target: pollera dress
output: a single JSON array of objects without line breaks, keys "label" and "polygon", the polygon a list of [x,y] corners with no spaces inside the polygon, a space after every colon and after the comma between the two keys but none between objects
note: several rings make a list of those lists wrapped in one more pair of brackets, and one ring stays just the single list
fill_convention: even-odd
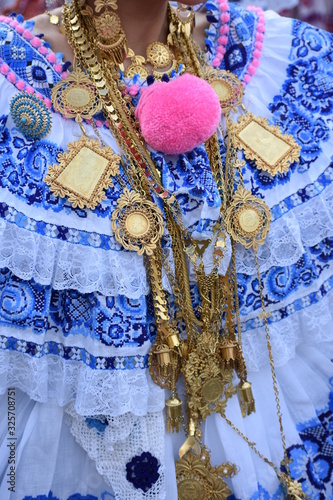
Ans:
[{"label": "pollera dress", "polygon": [[[5,500],[88,500],[177,499],[174,464],[185,435],[166,435],[163,412],[165,393],[149,379],[148,355],[156,334],[152,303],[143,258],[136,253],[125,251],[116,241],[109,222],[121,191],[117,180],[108,191],[106,199],[93,210],[73,208],[66,199],[55,197],[43,181],[48,168],[67,147],[81,136],[79,125],[52,111],[52,128],[42,140],[29,140],[15,124],[10,111],[11,100],[19,94],[37,94],[49,107],[52,88],[67,72],[61,54],[55,54],[41,36],[33,34],[33,23],[17,17],[0,18],[0,72],[1,76],[0,145],[0,409],[0,499]],[[236,74],[245,85],[244,103],[249,112],[265,117],[293,137],[301,147],[301,159],[286,173],[272,177],[247,160],[243,172],[246,188],[269,204],[272,216],[270,233],[258,252],[275,363],[291,473],[312,500],[332,499],[333,418],[332,411],[332,235],[332,148],[333,62],[331,35],[301,22],[280,18],[275,13],[245,10],[231,4],[223,25],[228,27],[224,46],[220,45],[221,14],[215,1],[206,2],[209,25],[205,39],[210,62],[220,58],[220,67]],[[256,403],[256,412],[243,420],[236,396],[228,401],[227,416],[265,456],[279,466],[283,453],[271,378],[253,252],[238,247],[237,262],[243,349]],[[219,212],[220,199],[203,145],[186,154],[166,157],[157,151],[151,153],[161,173],[164,186],[175,193],[182,209],[184,223],[196,238],[208,238]],[[238,474],[227,482],[237,500],[286,498],[273,469],[260,459],[220,416],[212,414],[203,426],[204,440],[211,452],[213,466],[226,461],[237,464]],[[102,116],[96,116],[96,123],[105,143],[118,153],[119,149]],[[15,393],[15,429],[8,422],[9,395]],[[225,273],[231,253],[226,252],[220,271]],[[170,240],[166,233],[162,241],[167,255]],[[129,88],[143,84],[137,78],[127,82]],[[89,137],[96,138],[91,126],[86,125]],[[195,281],[191,282],[194,302],[196,298]],[[168,291],[168,280],[164,275],[163,284]],[[137,103],[140,92],[132,98]]]}]

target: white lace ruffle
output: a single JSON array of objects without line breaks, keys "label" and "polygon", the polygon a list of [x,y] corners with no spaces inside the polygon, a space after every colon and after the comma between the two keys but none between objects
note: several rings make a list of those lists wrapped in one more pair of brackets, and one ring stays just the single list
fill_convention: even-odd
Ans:
[{"label": "white lace ruffle", "polygon": [[[94,428],[90,428],[85,421],[85,418],[77,414],[73,405],[68,405],[66,408],[71,432],[77,441],[88,454],[91,459],[95,462],[97,470],[111,486],[118,499],[125,500],[141,500],[158,499],[163,500],[165,496],[165,455],[164,444],[165,426],[162,412],[151,413],[144,417],[137,417],[128,413],[120,418],[112,417],[107,417],[107,424],[103,433]],[[145,492],[141,489],[135,488],[131,482],[126,479],[126,465],[135,457],[140,457],[143,452],[148,452],[159,461],[158,472],[159,476],[156,482]]]},{"label": "white lace ruffle", "polygon": [[[302,344],[317,344],[323,342],[331,342],[332,338],[333,310],[333,293],[331,292],[318,303],[300,310],[279,321],[271,323],[269,327],[274,362],[276,367],[282,366],[291,359],[295,358],[295,352],[297,347]],[[243,350],[248,371],[255,372],[268,365],[269,361],[265,333],[263,327],[242,332],[242,338]]]},{"label": "white lace ruffle", "polygon": [[[321,196],[317,196],[308,201],[294,208],[272,223],[267,237],[264,244],[259,247],[257,253],[260,266],[260,271],[264,272],[274,266],[288,266],[294,264],[304,253],[304,248],[316,245],[325,238],[333,235],[333,184],[323,192]],[[237,271],[249,275],[256,274],[254,255],[253,251],[246,249],[238,244],[237,255]]]},{"label": "white lace ruffle", "polygon": [[129,298],[136,299],[148,293],[149,287],[143,260],[136,252],[117,251],[97,249],[92,247],[69,243],[43,236],[19,227],[1,220],[0,231],[0,268],[8,268],[18,277],[25,280],[33,279],[43,285],[50,285],[55,289],[75,289],[83,293],[88,293],[96,291],[108,296],[124,295]]},{"label": "white lace ruffle", "polygon": [[[44,285],[50,285],[55,289],[76,289],[83,293],[97,291],[105,295],[123,295],[135,299],[148,293],[149,287],[143,260],[136,252],[107,251],[91,247],[72,244],[42,236],[1,220],[0,231],[0,268],[7,267],[17,276],[25,280],[33,279]],[[304,247],[312,246],[333,234],[333,186],[329,186],[322,194],[294,208],[272,223],[264,245],[258,247],[258,256],[262,272],[274,266],[287,266],[295,263],[304,252]],[[251,276],[255,272],[253,251],[238,247],[237,271]],[[221,264],[220,273],[224,274],[230,258],[228,244],[226,254]],[[165,288],[170,289],[165,276],[163,281]],[[209,263],[206,257],[205,266],[209,272]],[[170,264],[173,269],[171,255],[169,255]]]},{"label": "white lace ruffle", "polygon": [[158,412],[164,408],[164,391],[154,384],[147,370],[141,369],[136,370],[112,371],[94,370],[75,361],[67,361],[49,354],[43,358],[36,359],[25,354],[8,351],[0,351],[0,395],[9,387],[17,387],[29,395],[31,399],[40,402],[45,402],[50,398],[56,398],[60,406],[74,402],[76,412],[81,415],[104,415],[119,416],[129,412],[138,416],[145,415],[149,412]]}]

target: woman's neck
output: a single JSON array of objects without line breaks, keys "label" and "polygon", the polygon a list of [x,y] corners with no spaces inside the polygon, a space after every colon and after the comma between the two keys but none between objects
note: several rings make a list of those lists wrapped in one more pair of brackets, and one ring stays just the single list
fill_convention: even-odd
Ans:
[{"label": "woman's neck", "polygon": [[[167,0],[118,0],[118,8],[116,12],[119,16],[121,20],[122,26],[126,34],[129,47],[133,49],[136,54],[145,55],[146,48],[151,42],[159,41],[166,43],[168,32],[168,17],[167,12],[168,4]],[[88,0],[87,3],[94,9],[94,0]]]}]

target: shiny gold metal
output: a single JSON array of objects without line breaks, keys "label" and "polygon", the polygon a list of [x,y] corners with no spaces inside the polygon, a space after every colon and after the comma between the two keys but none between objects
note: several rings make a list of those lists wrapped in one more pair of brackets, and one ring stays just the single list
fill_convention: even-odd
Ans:
[{"label": "shiny gold metal", "polygon": [[246,158],[256,162],[257,168],[268,172],[273,176],[288,171],[290,165],[299,160],[300,154],[300,147],[291,135],[284,134],[278,126],[269,125],[267,118],[254,117],[250,112],[239,119],[235,129],[236,142],[236,146],[243,150]]},{"label": "shiny gold metal", "polygon": [[243,418],[252,413],[255,412],[255,404],[253,395],[252,391],[252,387],[251,383],[247,382],[240,382],[237,387],[237,392],[239,400],[241,410]]},{"label": "shiny gold metal", "polygon": [[105,190],[113,185],[113,177],[119,173],[120,158],[113,152],[111,148],[101,148],[98,140],[89,140],[86,136],[82,136],[79,141],[68,144],[68,152],[58,155],[58,164],[49,167],[47,175],[44,180],[54,194],[61,197],[68,197],[68,201],[75,207],[94,209],[105,197]]}]

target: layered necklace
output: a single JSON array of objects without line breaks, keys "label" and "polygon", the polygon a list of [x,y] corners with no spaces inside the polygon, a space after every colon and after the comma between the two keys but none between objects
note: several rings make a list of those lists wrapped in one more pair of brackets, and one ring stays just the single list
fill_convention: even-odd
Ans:
[{"label": "layered necklace", "polygon": [[[78,67],[69,77],[55,86],[52,96],[54,108],[69,118],[75,118],[83,132],[82,138],[68,146],[69,152],[59,155],[58,163],[49,168],[46,182],[55,194],[68,197],[74,206],[93,208],[104,199],[105,191],[117,176],[122,189],[111,223],[116,240],[126,249],[144,255],[154,304],[157,337],[149,358],[149,370],[154,382],[170,391],[170,397],[166,400],[167,430],[173,433],[183,427],[188,437],[180,449],[176,470],[179,499],[224,500],[232,493],[224,480],[237,474],[237,465],[228,463],[212,467],[209,450],[202,444],[201,425],[210,414],[218,413],[276,473],[285,486],[288,498],[306,498],[300,485],[290,477],[288,460],[268,325],[257,253],[258,245],[263,244],[269,229],[271,217],[267,205],[245,188],[242,173],[243,162],[239,159],[239,151],[257,163],[257,167],[269,171],[272,176],[284,171],[299,158],[299,148],[292,137],[283,135],[277,127],[270,126],[266,120],[245,112],[235,123],[231,117],[242,105],[243,87],[236,77],[227,72],[212,69],[192,39],[193,12],[181,8],[177,10],[168,7],[169,34],[167,44],[156,42],[148,46],[145,57],[136,55],[129,47],[116,8],[116,0],[95,0],[96,19],[91,9],[75,0],[63,11],[63,20],[68,40],[74,51]],[[222,163],[218,132],[211,134],[204,141],[221,200],[221,210],[209,241],[195,241],[184,224],[181,209],[175,196],[163,187],[158,170],[151,157],[144,134],[130,96],[126,92],[126,84],[121,75],[162,80],[151,85],[172,85],[166,81],[182,71],[187,71],[180,79],[192,74],[193,82],[203,81],[218,100],[225,119],[226,127],[222,134],[226,150],[226,164]],[[284,473],[270,462],[226,416],[227,401],[237,393],[243,417],[255,411],[255,405],[243,355],[237,285],[236,253],[237,243],[254,252],[270,363],[284,454]],[[88,139],[84,125],[86,119],[94,125],[93,116],[102,110],[122,153],[120,158],[105,146],[95,126],[96,140]],[[188,270],[189,263],[195,272],[200,300],[199,306],[193,305]],[[170,264],[161,245],[165,225],[171,237],[174,269]],[[225,276],[219,275],[219,267],[225,255],[228,237],[232,243],[232,261]],[[162,269],[166,274],[172,287],[172,294],[168,296],[162,286]],[[186,396],[183,402],[177,391],[179,377],[184,378]],[[208,273],[205,268],[204,255],[212,247],[212,267]],[[126,186],[119,174],[120,162],[127,178]],[[164,215],[151,198],[157,198],[162,202]],[[233,381],[234,372],[240,381],[235,388]],[[178,313],[173,317],[173,306]],[[130,62],[125,69],[126,58]]]}]

